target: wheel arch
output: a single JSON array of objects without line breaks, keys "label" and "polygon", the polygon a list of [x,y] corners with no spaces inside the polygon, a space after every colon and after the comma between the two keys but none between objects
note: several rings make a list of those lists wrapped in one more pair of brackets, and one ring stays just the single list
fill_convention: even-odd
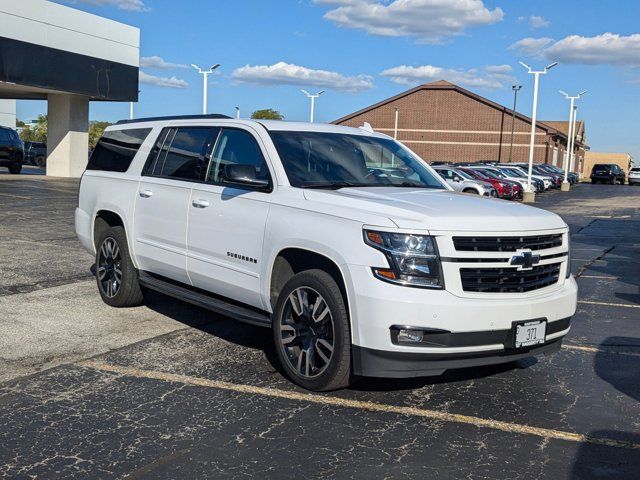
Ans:
[{"label": "wheel arch", "polygon": [[286,282],[296,274],[306,270],[319,269],[327,272],[335,280],[341,291],[345,302],[346,309],[351,319],[347,286],[345,275],[338,263],[325,254],[305,248],[295,247],[287,247],[280,250],[275,257],[271,267],[269,278],[269,298],[271,309],[273,310],[279,294]]}]

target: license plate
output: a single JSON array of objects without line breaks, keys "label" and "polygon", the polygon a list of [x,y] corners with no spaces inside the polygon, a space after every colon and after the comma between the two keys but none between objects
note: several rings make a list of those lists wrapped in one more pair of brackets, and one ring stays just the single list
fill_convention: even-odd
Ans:
[{"label": "license plate", "polygon": [[528,347],[534,345],[545,343],[546,325],[546,321],[535,320],[537,321],[530,321],[516,324],[515,329],[515,348]]}]

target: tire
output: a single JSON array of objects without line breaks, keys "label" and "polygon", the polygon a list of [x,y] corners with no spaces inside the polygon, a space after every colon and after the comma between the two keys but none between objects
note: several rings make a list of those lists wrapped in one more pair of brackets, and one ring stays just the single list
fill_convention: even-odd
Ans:
[{"label": "tire", "polygon": [[38,156],[36,156],[34,160],[34,163],[37,167],[42,168],[46,166],[46,161],[44,156],[40,155]]},{"label": "tire", "polygon": [[280,362],[288,377],[299,386],[312,391],[326,391],[340,389],[349,386],[351,379],[351,341],[348,315],[342,292],[334,279],[326,271],[315,269],[304,271],[293,276],[284,286],[277,300],[273,318],[273,337]]},{"label": "tire", "polygon": [[11,174],[20,174],[22,169],[22,164],[13,164],[8,166],[8,169]]},{"label": "tire", "polygon": [[117,308],[138,306],[143,304],[143,295],[139,284],[138,273],[129,255],[126,233],[122,226],[116,226],[105,229],[99,236],[96,243],[96,279],[99,293],[106,304]]},{"label": "tire", "polygon": [[479,192],[477,190],[473,189],[467,189],[463,190],[463,193],[467,193],[479,195]]}]

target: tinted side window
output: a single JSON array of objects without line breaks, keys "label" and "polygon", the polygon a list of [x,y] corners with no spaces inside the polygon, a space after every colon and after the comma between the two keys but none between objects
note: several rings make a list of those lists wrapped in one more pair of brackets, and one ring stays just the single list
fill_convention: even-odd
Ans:
[{"label": "tinted side window", "polygon": [[218,184],[222,184],[222,175],[225,165],[230,164],[252,165],[255,169],[259,179],[269,179],[269,174],[268,169],[261,151],[254,137],[249,133],[245,131],[236,129],[225,129],[223,128],[216,142],[213,156],[206,180],[209,183]]},{"label": "tinted side window", "polygon": [[106,131],[95,147],[92,153],[87,166],[87,170],[96,170],[120,172],[126,172],[139,149],[151,130],[150,128],[132,129]]},{"label": "tinted side window", "polygon": [[184,180],[198,181],[204,178],[208,162],[208,154],[211,150],[217,129],[209,127],[181,127],[168,129],[161,134],[154,149],[155,158],[149,166],[146,173],[151,175]]}]

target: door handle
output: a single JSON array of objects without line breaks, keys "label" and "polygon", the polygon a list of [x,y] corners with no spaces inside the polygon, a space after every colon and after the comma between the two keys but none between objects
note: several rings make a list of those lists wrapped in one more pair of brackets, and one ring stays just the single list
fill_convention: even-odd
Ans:
[{"label": "door handle", "polygon": [[149,190],[140,190],[139,193],[140,197],[144,198],[148,198],[152,196],[153,194],[153,192]]},{"label": "door handle", "polygon": [[193,207],[200,208],[205,208],[209,206],[210,204],[210,202],[205,200],[200,199],[196,199],[192,201],[192,203]]}]

